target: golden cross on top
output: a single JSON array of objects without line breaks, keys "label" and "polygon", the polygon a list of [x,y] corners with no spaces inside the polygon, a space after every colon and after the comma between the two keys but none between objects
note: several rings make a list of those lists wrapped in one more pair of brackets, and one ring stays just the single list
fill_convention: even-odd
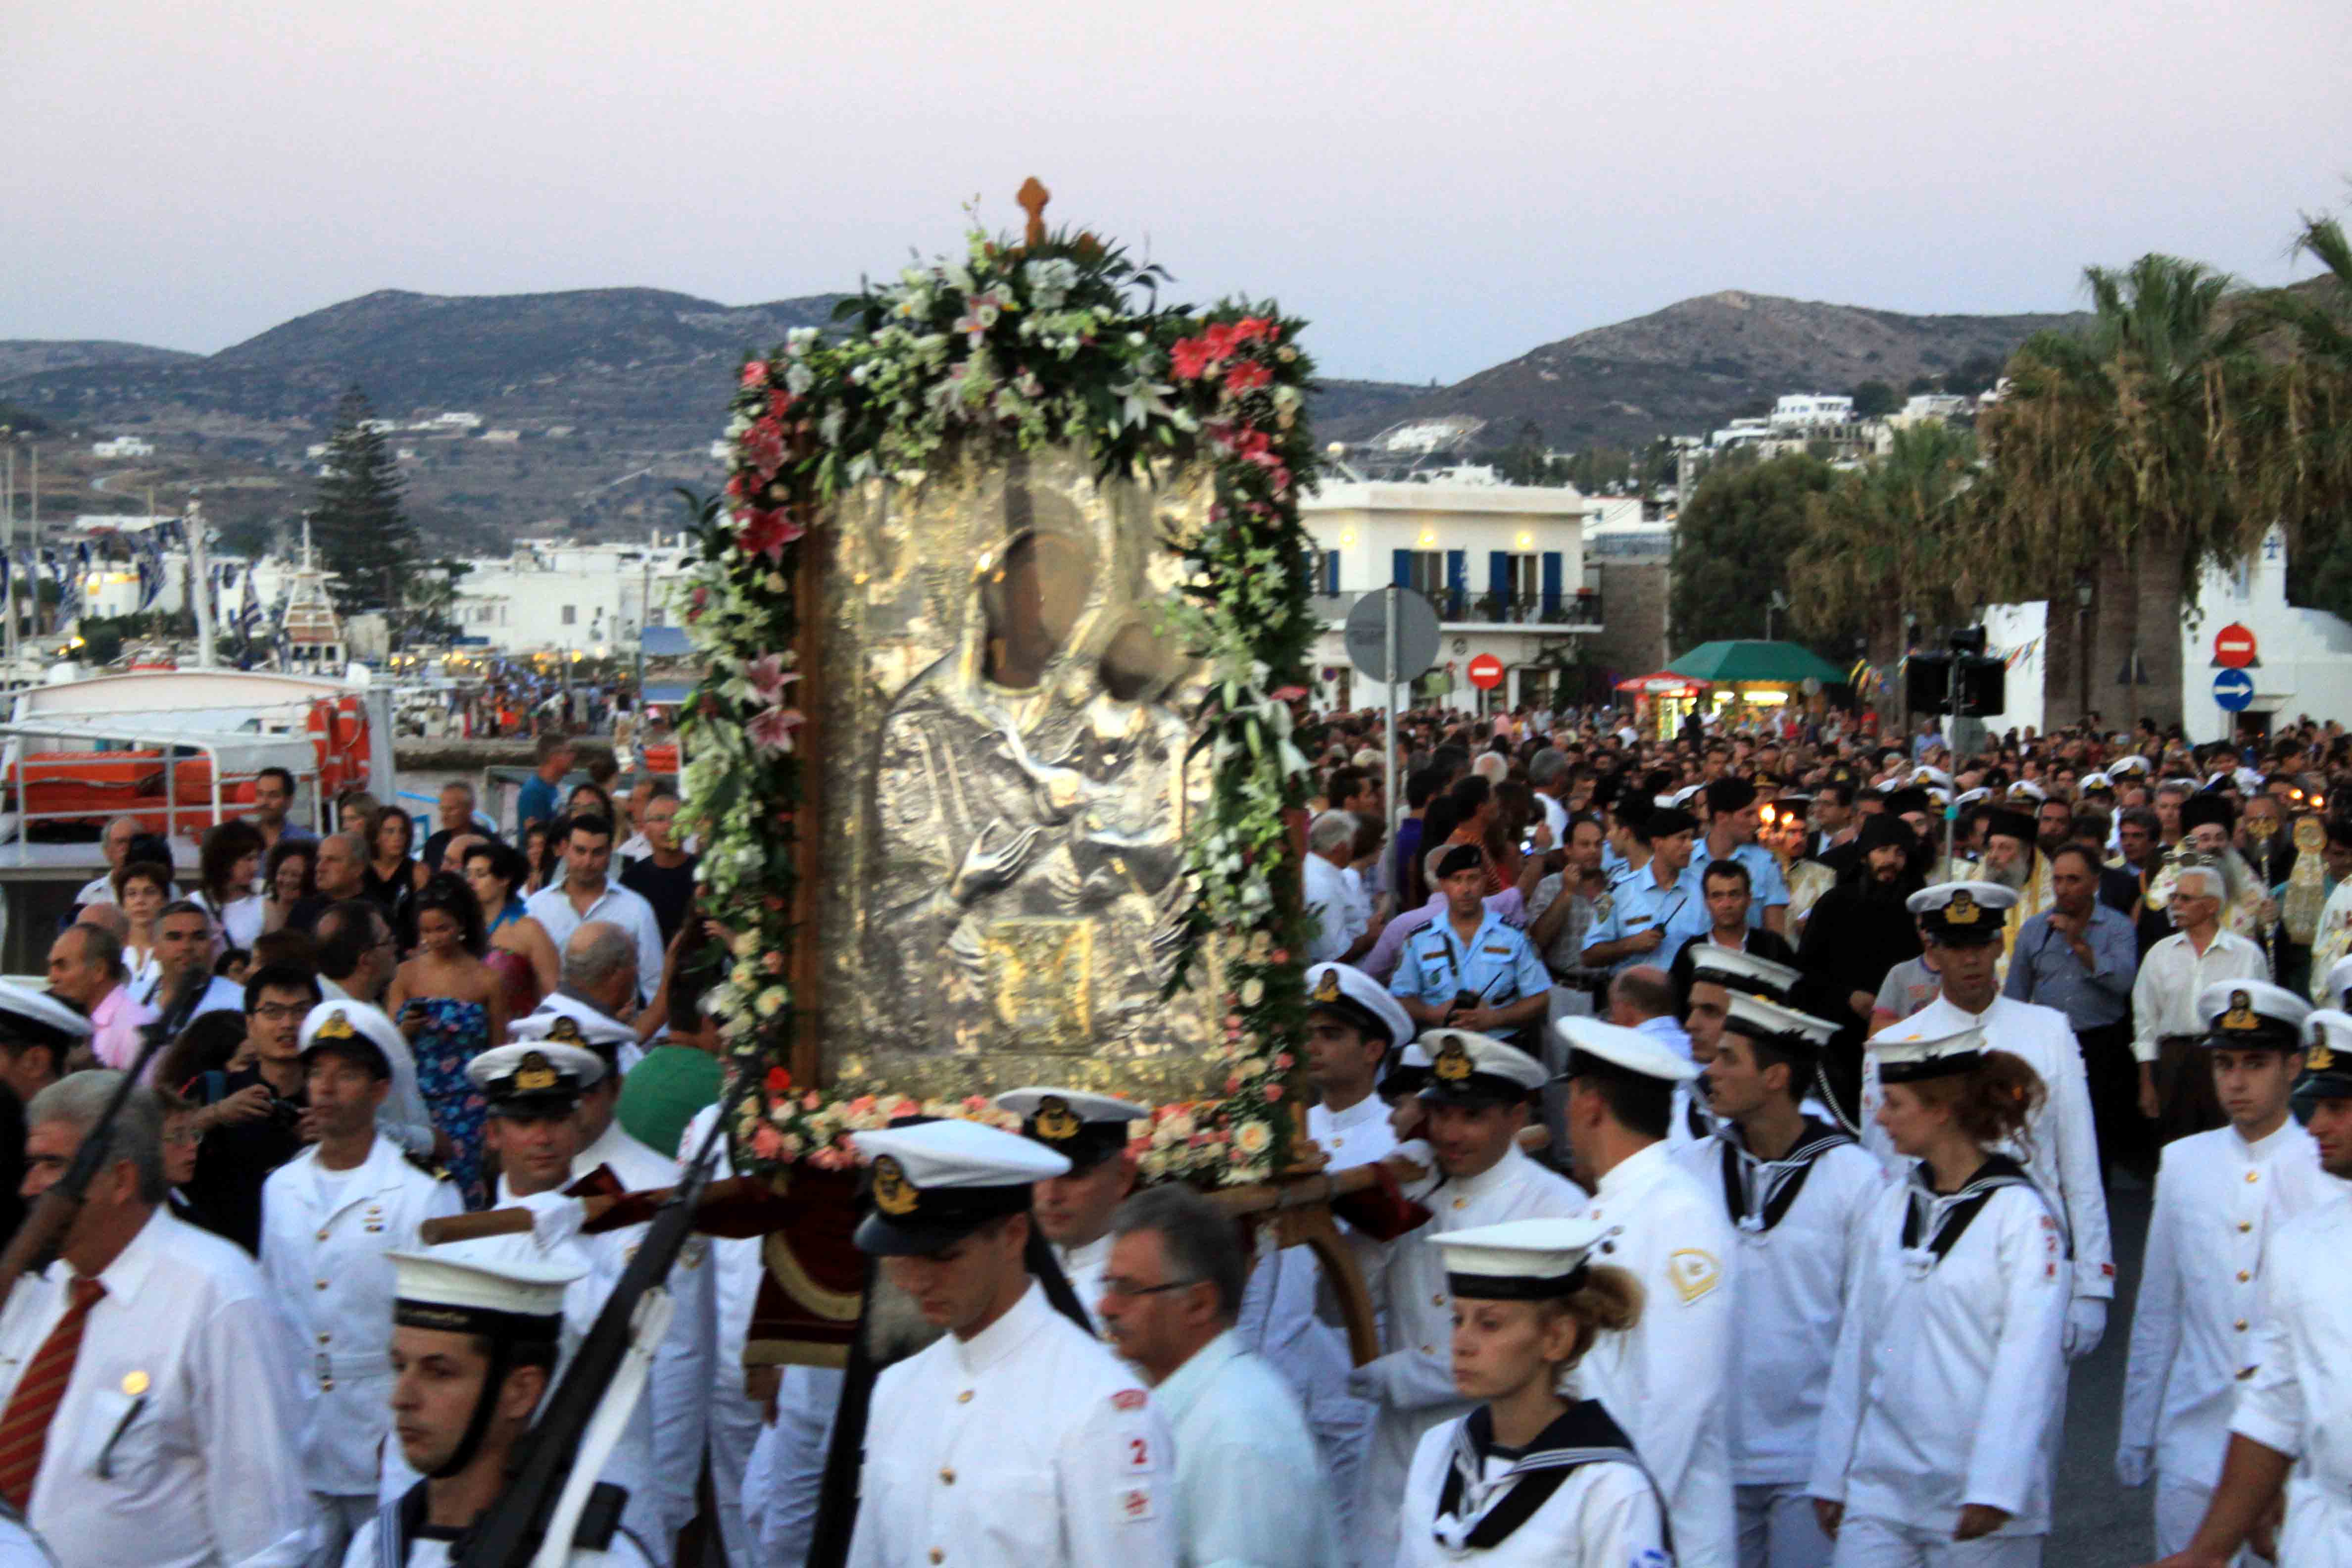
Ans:
[{"label": "golden cross on top", "polygon": [[1017,194],[1016,202],[1027,214],[1025,241],[1026,247],[1036,247],[1045,243],[1046,233],[1043,213],[1051,197],[1051,192],[1034,175],[1027,179]]}]

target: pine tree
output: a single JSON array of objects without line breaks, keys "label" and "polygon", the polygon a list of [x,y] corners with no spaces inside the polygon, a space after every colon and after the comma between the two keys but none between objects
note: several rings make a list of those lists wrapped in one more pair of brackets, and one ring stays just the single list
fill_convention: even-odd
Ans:
[{"label": "pine tree", "polygon": [[340,401],[320,480],[311,524],[325,568],[334,575],[333,594],[339,611],[381,610],[397,617],[404,581],[413,568],[416,549],[415,531],[403,510],[403,481],[381,433],[367,427],[373,413],[365,395],[355,386]]}]

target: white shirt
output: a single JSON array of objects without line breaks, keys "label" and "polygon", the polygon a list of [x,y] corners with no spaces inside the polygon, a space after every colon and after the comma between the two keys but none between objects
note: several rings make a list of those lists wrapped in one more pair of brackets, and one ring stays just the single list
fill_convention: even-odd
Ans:
[{"label": "white shirt", "polygon": [[1376,1094],[1370,1094],[1342,1111],[1333,1112],[1319,1103],[1307,1110],[1307,1133],[1326,1155],[1329,1169],[1335,1172],[1381,1160],[1397,1147],[1388,1106]]},{"label": "white shirt", "polygon": [[2251,1144],[2230,1126],[2179,1139],[2163,1148],[2138,1291],[2134,1310],[2118,1447],[2154,1450],[2156,1469],[2209,1489],[2218,1481],[2227,1447],[2232,1408],[2255,1361],[2254,1327],[2261,1323],[2265,1256],[2276,1233],[2294,1216],[2345,1194],[2347,1186],[2322,1171],[2311,1135],[2290,1116],[2276,1131]]},{"label": "white shirt", "polygon": [[2044,1535],[2050,1528],[2049,1469],[2042,1441],[2057,1412],[2065,1373],[2061,1346],[2069,1294],[2061,1230],[2040,1194],[2023,1184],[1998,1187],[1939,1262],[1923,1270],[1927,1238],[1965,1193],[1937,1199],[1913,1248],[1901,1242],[1913,1184],[1907,1179],[1886,1184],[1867,1219],[1822,1418],[1810,1494],[1844,1503],[1849,1517],[1866,1515],[1949,1535],[1965,1503],[1987,1504],[2011,1514],[1997,1535]]},{"label": "white shirt", "polygon": [[263,899],[250,892],[230,900],[225,908],[215,906],[210,897],[200,889],[190,891],[188,898],[206,910],[225,945],[249,952],[255,940],[262,933],[265,908]]},{"label": "white shirt", "polygon": [[968,1341],[950,1334],[881,1373],[872,1395],[860,1503],[848,1560],[851,1568],[905,1568],[943,1558],[971,1568],[1171,1568],[1178,1559],[1172,1443],[1168,1425],[1133,1374],[1105,1348],[1054,1309],[1034,1282],[1003,1315]]},{"label": "white shirt", "polygon": [[2158,1055],[2158,1041],[2168,1035],[2205,1035],[2209,1023],[2197,1012],[2196,999],[2206,984],[2242,978],[2269,982],[2273,974],[2267,956],[2254,942],[2219,930],[2202,955],[2198,953],[2187,934],[2179,931],[2153,944],[2143,958],[2133,987],[2134,1055],[2142,1063],[2155,1063]]},{"label": "white shirt", "polygon": [[1307,948],[1307,962],[1310,964],[1339,960],[1354,942],[1359,930],[1351,929],[1350,912],[1353,900],[1342,868],[1319,854],[1308,853],[1304,863],[1303,900],[1307,916],[1318,922],[1317,933]]},{"label": "white shirt", "polygon": [[1181,1563],[1186,1568],[1341,1568],[1339,1521],[1325,1485],[1323,1464],[1297,1399],[1279,1375],[1229,1330],[1209,1342],[1151,1394],[1176,1441],[1174,1504]]},{"label": "white shirt", "polygon": [[[605,1551],[590,1551],[575,1548],[566,1559],[570,1568],[651,1568],[651,1561],[626,1531],[616,1531]],[[404,1561],[407,1568],[445,1568],[451,1563],[455,1531],[411,1537]],[[363,1523],[340,1561],[343,1568],[378,1568],[377,1520],[371,1518]]]},{"label": "white shirt", "polygon": [[1587,1217],[1621,1228],[1603,1260],[1630,1270],[1643,1287],[1645,1308],[1633,1330],[1602,1336],[1575,1372],[1584,1395],[1598,1399],[1629,1436],[1665,1501],[1681,1568],[1728,1568],[1738,1561],[1729,1446],[1733,1334],[1740,1331],[1743,1348],[1753,1342],[1734,1322],[1738,1247],[1719,1195],[1706,1191],[1660,1142],[1625,1159],[1601,1177]]},{"label": "white shirt", "polygon": [[742,1506],[747,1532],[759,1543],[754,1562],[781,1567],[805,1563],[819,1506],[822,1477],[828,1455],[834,1421],[845,1378],[838,1370],[789,1365],[781,1368],[775,1422],[761,1428],[748,1462],[742,1484]]},{"label": "white shirt", "polygon": [[[1666,1555],[1657,1490],[1639,1466],[1613,1459],[1582,1463],[1524,1522],[1491,1549],[1452,1552],[1438,1542],[1433,1529],[1451,1464],[1457,1421],[1440,1425],[1423,1435],[1403,1490],[1402,1543],[1396,1568],[1446,1568],[1473,1560],[1494,1568],[1663,1568],[1673,1560]],[[1498,1455],[1486,1458],[1484,1479],[1498,1481],[1510,1468]]]},{"label": "white shirt", "polygon": [[2231,1430],[2299,1460],[2286,1482],[2286,1523],[2276,1561],[2296,1568],[2343,1568],[2352,1562],[2352,1368],[2344,1352],[2352,1342],[2352,1296],[2345,1289],[2345,1258],[2352,1253],[2352,1200],[2341,1196],[2287,1221],[2277,1232],[2268,1262],[2266,1310],[2256,1336],[2254,1357],[2258,1369],[2240,1394]]},{"label": "white shirt", "polygon": [[[179,1221],[161,1208],[98,1278],[108,1292],[89,1310],[73,1371],[51,1425],[32,1496],[29,1523],[46,1538],[64,1568],[303,1568],[320,1543],[299,1448],[307,1414],[289,1335],[257,1268],[236,1245]],[[0,1406],[68,1305],[68,1266],[19,1279],[0,1319]]]},{"label": "white shirt", "polygon": [[[1971,1015],[1940,995],[1910,1020],[1923,1031],[1981,1026],[1990,1047],[2016,1055],[2041,1078],[2047,1092],[2027,1123],[2030,1151],[2011,1146],[2002,1150],[2024,1161],[2037,1188],[2052,1202],[2073,1241],[2074,1296],[2111,1299],[2115,1275],[2107,1211],[2081,1051],[2063,1012],[1999,995],[1983,1015]],[[1910,1162],[1899,1159],[1875,1114],[1882,1097],[1875,1058],[1865,1054],[1860,1105],[1865,1147],[1880,1156],[1892,1176],[1906,1179]]]},{"label": "white shirt", "polygon": [[1087,1314],[1090,1324],[1098,1324],[1098,1306],[1102,1294],[1102,1282],[1108,1268],[1114,1238],[1108,1233],[1093,1241],[1072,1248],[1053,1243],[1052,1252],[1071,1289]]},{"label": "white shirt", "polygon": [[390,1140],[376,1136],[360,1166],[332,1173],[320,1166],[315,1143],[268,1176],[262,1189],[260,1269],[297,1331],[298,1356],[312,1394],[311,1426],[303,1446],[307,1485],[314,1492],[341,1496],[373,1495],[379,1474],[378,1446],[391,1432],[389,1349],[392,1336],[394,1271],[386,1252],[419,1249],[422,1221],[463,1212],[457,1187],[411,1164]]},{"label": "white shirt", "polygon": [[639,894],[610,879],[584,914],[576,910],[566,885],[560,882],[529,897],[525,911],[542,925],[559,953],[581,925],[593,921],[610,922],[630,933],[637,947],[639,1003],[650,1003],[661,982],[665,966],[665,948],[657,920],[649,903]]},{"label": "white shirt", "polygon": [[[713,1376],[719,1397],[743,1398],[744,1355],[753,1310],[764,1271],[761,1237],[708,1237],[711,1270],[710,1291],[714,1337]],[[680,1165],[698,1151],[720,1110],[716,1103],[696,1113],[682,1137],[679,1152]],[[712,1179],[724,1179],[736,1173],[725,1139],[720,1140]]]},{"label": "white shirt", "polygon": [[[1675,1154],[1698,1184],[1717,1199],[1738,1241],[1731,1284],[1735,1320],[1740,1324],[1740,1350],[1732,1370],[1728,1439],[1734,1485],[1801,1485],[1812,1469],[1818,1428],[1864,1221],[1887,1179],[1878,1162],[1849,1139],[1805,1156],[1824,1129],[1810,1127],[1782,1162],[1760,1162],[1746,1152],[1738,1128],[1725,1122],[1711,1139],[1676,1148]],[[1739,1214],[1733,1215],[1725,1172],[1726,1148],[1732,1150],[1741,1183]],[[1773,1197],[1803,1166],[1803,1179],[1795,1196],[1768,1226]]]}]

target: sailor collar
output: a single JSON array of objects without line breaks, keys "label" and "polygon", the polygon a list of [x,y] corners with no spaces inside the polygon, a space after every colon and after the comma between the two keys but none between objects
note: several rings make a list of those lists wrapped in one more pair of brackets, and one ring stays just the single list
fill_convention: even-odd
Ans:
[{"label": "sailor collar", "polygon": [[[1549,1425],[1500,1476],[1487,1479],[1487,1464],[1494,1455],[1491,1408],[1482,1405],[1456,1425],[1449,1448],[1447,1471],[1431,1528],[1435,1541],[1450,1555],[1493,1549],[1509,1537],[1547,1502],[1575,1469],[1596,1461],[1643,1465],[1630,1440],[1597,1401],[1587,1400],[1573,1405]],[[1671,1531],[1662,1494],[1659,1513],[1671,1549]]]},{"label": "sailor collar", "polygon": [[1854,1142],[1842,1130],[1807,1117],[1798,1139],[1787,1153],[1776,1160],[1765,1161],[1746,1149],[1734,1124],[1721,1123],[1716,1134],[1723,1145],[1720,1165],[1727,1214],[1744,1238],[1759,1240],[1778,1225],[1797,1200],[1817,1160],[1831,1149]]},{"label": "sailor collar", "polygon": [[1995,1193],[2004,1187],[2021,1186],[2041,1195],[2022,1166],[2012,1157],[1998,1152],[1990,1154],[1975,1174],[1957,1192],[1948,1194],[1936,1193],[1925,1162],[1914,1163],[1906,1185],[1906,1201],[1901,1239],[1906,1267],[1913,1278],[1923,1279],[1929,1275],[1956,1245]]}]

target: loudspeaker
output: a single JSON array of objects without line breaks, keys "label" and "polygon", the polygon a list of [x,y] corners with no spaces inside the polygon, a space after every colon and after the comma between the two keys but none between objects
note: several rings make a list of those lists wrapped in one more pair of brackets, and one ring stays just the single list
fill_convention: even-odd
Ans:
[{"label": "loudspeaker", "polygon": [[1959,683],[1958,715],[1978,717],[2005,711],[2005,663],[2000,658],[1985,657],[1957,657],[1948,652],[1913,655],[1906,666],[1906,706],[1915,713],[1945,714],[1954,668],[1958,665]]}]

